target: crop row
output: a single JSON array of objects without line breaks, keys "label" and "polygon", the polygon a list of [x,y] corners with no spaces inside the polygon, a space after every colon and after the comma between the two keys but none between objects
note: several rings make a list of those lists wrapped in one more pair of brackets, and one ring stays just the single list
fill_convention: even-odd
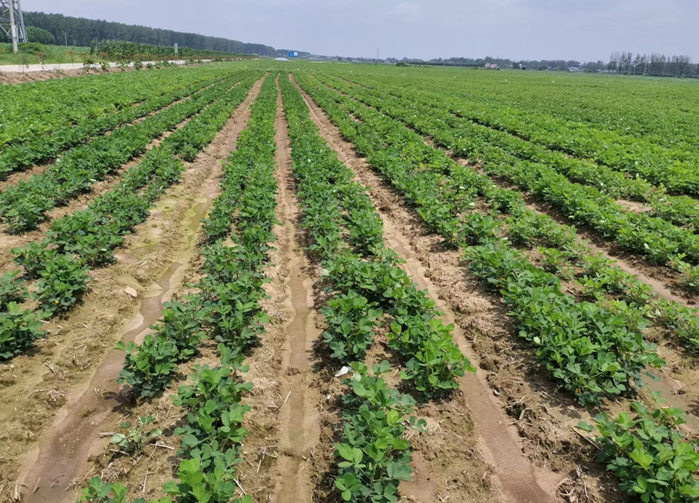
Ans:
[{"label": "crop row", "polygon": [[410,79],[400,78],[389,67],[372,72],[370,80],[359,72],[345,71],[340,72],[347,78],[374,88],[382,87],[391,88],[397,94],[414,89],[425,89],[432,96],[436,95],[459,99],[460,103],[475,102],[479,108],[488,108],[491,112],[505,107],[522,117],[535,115],[537,124],[553,121],[557,127],[566,127],[570,131],[581,124],[596,130],[608,130],[627,137],[636,137],[674,149],[690,147],[697,142],[697,134],[686,98],[694,89],[691,82],[647,79],[587,76],[558,74],[554,80],[547,73],[509,73],[471,72],[466,76],[462,70],[448,70],[437,73],[429,71],[410,71]]},{"label": "crop row", "polygon": [[[675,331],[685,345],[695,350],[699,349],[699,321],[696,310],[691,310],[680,304],[656,299],[651,287],[617,267],[608,259],[591,254],[582,243],[577,240],[574,228],[559,224],[549,217],[527,209],[519,192],[497,188],[489,178],[454,162],[442,152],[426,145],[420,136],[411,131],[398,121],[336,93],[320,94],[320,98],[325,100],[325,106],[330,106],[333,100],[362,117],[368,125],[354,124],[354,128],[369,127],[373,128],[376,145],[392,144],[399,151],[394,155],[426,168],[413,175],[412,192],[425,208],[418,210],[436,232],[440,233],[450,245],[457,244],[466,235],[471,235],[467,244],[480,244],[491,241],[496,236],[506,237],[513,245],[527,249],[539,246],[538,252],[542,257],[543,268],[567,280],[571,279],[572,265],[584,267],[581,276],[577,282],[583,296],[603,301],[606,294],[619,298],[630,305],[625,316],[630,320],[646,318],[663,327]],[[479,197],[483,198],[495,216],[508,217],[502,223],[491,216],[472,211]],[[343,134],[352,135],[351,124],[345,120]],[[343,112],[335,112],[338,122],[343,116]],[[433,199],[441,199],[444,203],[432,203]],[[615,311],[620,312],[620,306],[615,304]],[[322,91],[319,87],[314,93]]]},{"label": "crop row", "polygon": [[381,110],[390,107],[391,116],[409,124],[419,123],[421,128],[426,124],[438,124],[442,131],[447,126],[453,130],[452,135],[444,131],[440,136],[440,144],[450,149],[458,156],[467,157],[474,154],[473,141],[483,142],[499,148],[523,160],[547,165],[574,182],[592,186],[611,197],[643,202],[651,205],[650,215],[659,217],[679,226],[686,226],[695,232],[699,229],[699,202],[687,196],[669,196],[663,187],[656,187],[640,177],[632,177],[604,166],[569,156],[502,131],[478,124],[450,113],[443,103],[423,98],[423,93],[403,91],[399,99],[389,91],[374,89],[369,90],[358,86],[348,86],[347,82],[333,79],[325,81],[334,88],[351,90],[352,95]]},{"label": "crop row", "polygon": [[[253,114],[248,125],[249,133],[242,136],[237,148],[224,167],[223,192],[215,202],[217,226],[211,226],[212,219],[204,220],[206,246],[200,251],[205,260],[201,271],[206,275],[197,286],[197,292],[168,304],[163,314],[163,323],[158,326],[155,334],[146,336],[141,346],[130,343],[121,347],[127,351],[125,368],[121,375],[121,382],[127,382],[140,396],[152,396],[166,388],[175,376],[177,362],[188,360],[195,354],[199,341],[209,332],[219,341],[242,352],[255,344],[262,322],[266,319],[258,303],[264,297],[262,268],[266,262],[270,243],[274,238],[271,229],[275,222],[275,202],[276,183],[273,177],[274,163],[274,114],[276,99],[273,79],[268,77],[253,109]],[[230,236],[234,246],[227,244],[225,239]]]},{"label": "crop row", "polygon": [[[165,497],[159,503],[194,501],[213,503],[250,503],[251,497],[236,498],[237,465],[242,462],[242,444],[248,432],[241,424],[250,407],[241,403],[243,399],[253,385],[239,380],[246,369],[243,365],[245,352],[253,345],[267,318],[258,302],[265,294],[262,286],[265,281],[263,272],[274,237],[272,228],[276,223],[276,181],[274,177],[276,86],[273,77],[267,77],[252,111],[251,119],[239,139],[237,149],[225,164],[221,195],[215,200],[217,226],[211,226],[211,218],[204,221],[204,246],[200,251],[205,260],[202,270],[205,276],[197,286],[198,293],[166,306],[163,320],[154,336],[148,335],[139,349],[133,344],[118,346],[127,352],[126,366],[119,381],[130,383],[140,396],[151,396],[170,385],[176,364],[194,355],[200,340],[208,335],[217,339],[222,366],[214,367],[196,365],[191,384],[179,387],[172,403],[187,412],[186,423],[174,431],[180,437],[178,480],[164,484]],[[111,503],[115,500],[126,501],[127,488],[119,484],[108,484],[96,476],[82,492],[81,502]],[[152,352],[157,348],[161,357]]]},{"label": "crop row", "polygon": [[389,346],[394,349],[404,367],[400,377],[409,381],[420,394],[428,397],[443,396],[458,388],[456,378],[463,375],[465,370],[475,371],[453,342],[451,332],[454,327],[443,325],[433,301],[420,291],[400,267],[398,257],[384,245],[382,223],[363,186],[353,180],[352,172],[341,162],[320,136],[301,94],[286,77],[281,83],[292,148],[293,173],[298,185],[298,197],[302,212],[302,223],[311,241],[309,249],[323,264],[325,278],[332,284],[332,297],[321,311],[329,327],[322,336],[332,359],[352,366],[353,376],[344,381],[352,390],[343,397],[344,434],[335,448],[339,471],[335,484],[345,501],[396,502],[400,480],[411,480],[409,442],[402,437],[407,427],[422,429],[425,424],[409,416],[415,403],[413,398],[388,387],[381,375],[391,370],[388,361],[374,366],[373,373],[362,363],[378,329],[383,325],[388,327]]},{"label": "crop row", "polygon": [[0,178],[6,177],[13,172],[23,170],[37,164],[53,160],[59,156],[63,151],[78,145],[93,137],[115,129],[157,111],[206,87],[222,80],[220,76],[215,78],[196,82],[188,86],[163,95],[152,97],[137,106],[128,107],[112,114],[82,122],[73,127],[60,129],[52,134],[45,136],[37,136],[23,144],[5,148],[0,155]]},{"label": "crop row", "polygon": [[678,137],[674,137],[674,144],[671,148],[660,146],[644,137],[633,137],[582,123],[563,120],[531,110],[519,110],[510,106],[504,106],[494,98],[483,102],[459,96],[455,93],[438,93],[426,86],[414,85],[409,89],[391,87],[397,96],[410,100],[419,92],[421,102],[428,103],[475,123],[516,136],[547,148],[592,161],[618,171],[640,176],[657,185],[663,184],[670,192],[699,195],[699,174],[695,171],[699,163],[699,158],[691,147],[693,141],[678,145]]},{"label": "crop row", "polygon": [[[496,257],[491,260],[492,271],[483,270],[499,289],[508,286],[506,271],[513,274],[527,262],[523,259],[515,265],[511,263],[520,256],[494,232],[501,225],[497,220],[475,217],[460,219],[460,213],[470,214],[479,195],[492,202],[499,212],[510,212],[522,216],[526,211],[518,194],[497,188],[489,179],[453,162],[442,152],[425,145],[420,136],[413,133],[400,123],[362,105],[351,110],[362,122],[358,123],[347,118],[348,112],[337,106],[334,99],[343,100],[342,96],[313,85],[306,76],[299,76],[299,82],[339,126],[343,135],[354,144],[360,154],[367,156],[368,162],[402,192],[431,230],[440,233],[452,247],[469,242],[497,247]],[[539,347],[538,356],[556,378],[583,403],[598,401],[602,393],[621,394],[640,374],[646,364],[657,361],[654,347],[642,341],[638,333],[607,334],[608,330],[594,329],[597,324],[614,326],[619,324],[612,313],[595,304],[577,303],[575,298],[562,292],[554,275],[545,274],[540,277],[526,278],[522,290],[510,300],[534,312],[547,313],[549,309],[560,311],[565,317],[582,321],[572,325],[576,332],[564,333],[556,322],[560,316],[535,317],[537,325],[526,330],[527,317],[522,315],[521,335]],[[571,244],[565,233],[554,233],[548,229],[539,236],[548,240],[544,245],[550,247],[556,238],[563,244]],[[585,357],[595,352],[595,345],[605,348],[605,362],[599,362]],[[542,298],[531,297],[527,291],[534,286],[545,289]],[[426,162],[428,167],[416,172],[413,164]],[[615,372],[606,372],[610,360],[614,363]],[[459,184],[456,193],[448,193],[446,187],[455,188],[455,182]],[[534,266],[523,268],[523,272],[535,270]],[[547,330],[552,337],[540,337]],[[587,333],[588,337],[580,337],[577,332]],[[513,256],[505,255],[510,249]],[[582,348],[582,342],[590,343]],[[567,354],[560,355],[562,348]]]},{"label": "crop row", "polygon": [[[223,126],[248,93],[249,86],[240,85],[215,102],[176,133],[167,138],[160,146],[151,150],[139,164],[126,172],[122,180],[111,190],[93,201],[86,210],[78,211],[55,221],[43,241],[12,250],[16,263],[24,268],[24,279],[18,277],[16,272],[5,275],[0,281],[4,295],[0,307],[8,311],[0,314],[0,359],[8,359],[26,350],[35,339],[43,337],[40,320],[65,313],[78,304],[87,290],[89,269],[111,263],[114,259],[113,250],[122,244],[124,236],[148,217],[151,205],[158,200],[165,189],[178,181],[183,168],[182,162],[175,156],[190,158],[206,146]],[[33,297],[38,303],[38,310],[34,313],[16,304],[28,298],[25,280],[40,279]]]},{"label": "crop row", "polygon": [[82,123],[110,115],[156,97],[167,94],[196,83],[225,78],[231,69],[213,65],[183,69],[179,68],[146,73],[132,72],[87,77],[79,79],[60,79],[0,87],[0,150],[15,146],[42,136],[73,127]]},{"label": "crop row", "polygon": [[232,86],[243,79],[236,92],[247,92],[257,76],[250,73],[230,78],[200,93],[193,98],[149,117],[137,124],[129,125],[114,131],[111,135],[94,138],[89,144],[73,149],[49,167],[45,173],[32,176],[29,180],[10,187],[0,195],[0,214],[9,225],[9,232],[19,233],[35,229],[46,217],[46,213],[56,205],[64,205],[80,194],[91,191],[92,185],[117,171],[122,165],[146,150],[149,143],[166,131],[175,129],[177,125],[198,112],[218,98],[225,95]]},{"label": "crop row", "polygon": [[[537,348],[537,356],[553,375],[583,403],[596,403],[602,396],[626,393],[639,382],[641,372],[646,365],[662,366],[654,347],[645,342],[639,328],[601,303],[578,302],[575,298],[562,292],[560,282],[555,276],[535,267],[504,240],[495,236],[492,222],[475,212],[463,222],[456,216],[471,206],[471,201],[450,197],[448,179],[439,174],[451,162],[444,154],[432,149],[430,163],[436,170],[414,168],[427,160],[419,153],[426,148],[420,137],[410,132],[405,127],[366,107],[351,108],[352,113],[362,122],[356,122],[339,103],[343,98],[300,76],[298,81],[326,111],[348,140],[353,142],[359,153],[403,194],[431,230],[441,233],[448,243],[465,248],[465,255],[474,273],[502,294],[519,326],[521,336]],[[611,421],[605,414],[597,416],[596,424],[603,450],[599,458],[622,480],[622,490],[642,496],[643,501],[689,502],[699,491],[699,485],[692,475],[699,465],[699,456],[679,427],[686,422],[683,412],[676,409],[648,409],[639,405],[634,405],[635,417],[623,413]],[[502,209],[518,201],[480,175],[464,171],[457,182],[462,192],[470,181],[475,194],[479,192]],[[457,212],[452,206],[458,202],[463,204]],[[388,131],[388,120],[396,126]]]},{"label": "crop row", "polygon": [[690,229],[680,228],[665,220],[642,213],[638,214],[624,209],[611,198],[592,187],[586,187],[570,181],[547,164],[523,161],[504,149],[493,145],[479,137],[464,136],[463,132],[451,128],[438,119],[428,114],[404,113],[403,106],[379,100],[371,100],[380,110],[405,122],[417,131],[433,138],[439,145],[453,149],[461,155],[480,160],[484,170],[530,191],[577,223],[591,227],[607,239],[613,239],[625,250],[645,256],[653,263],[662,264],[680,271],[686,286],[694,290],[699,274],[699,237]]}]

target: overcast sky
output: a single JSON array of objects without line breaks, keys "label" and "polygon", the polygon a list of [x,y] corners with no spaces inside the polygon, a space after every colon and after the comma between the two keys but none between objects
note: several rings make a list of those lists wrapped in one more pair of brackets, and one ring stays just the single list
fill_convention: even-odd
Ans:
[{"label": "overcast sky", "polygon": [[698,28],[699,0],[319,0],[21,0],[25,11],[44,11],[211,35],[328,55],[375,57],[378,48],[382,57],[404,57],[431,58],[500,56],[515,59],[548,59],[607,60],[612,51],[652,52],[689,55],[695,63],[699,60]]}]

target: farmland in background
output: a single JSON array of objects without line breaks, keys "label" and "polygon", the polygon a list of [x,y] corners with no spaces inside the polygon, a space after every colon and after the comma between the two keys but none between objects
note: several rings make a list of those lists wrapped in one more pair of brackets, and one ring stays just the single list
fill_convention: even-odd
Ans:
[{"label": "farmland in background", "polygon": [[0,87],[0,404],[0,501],[132,502],[138,500],[222,502],[276,501],[373,502],[690,502],[699,499],[699,319],[695,307],[699,292],[699,86],[690,80],[515,71],[247,61],[100,75]]}]

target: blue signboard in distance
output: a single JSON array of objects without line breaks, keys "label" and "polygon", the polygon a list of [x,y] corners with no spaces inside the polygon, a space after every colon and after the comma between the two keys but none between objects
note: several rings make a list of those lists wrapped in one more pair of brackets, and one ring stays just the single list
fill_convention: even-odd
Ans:
[{"label": "blue signboard in distance", "polygon": [[298,58],[298,51],[289,51],[288,53],[288,57],[291,58]]}]

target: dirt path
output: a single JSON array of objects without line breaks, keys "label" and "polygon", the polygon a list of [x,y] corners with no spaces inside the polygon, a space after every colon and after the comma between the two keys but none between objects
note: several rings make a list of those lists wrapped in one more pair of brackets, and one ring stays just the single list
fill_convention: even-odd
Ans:
[{"label": "dirt path", "polygon": [[276,128],[278,171],[281,199],[278,211],[279,217],[286,231],[286,242],[288,275],[285,281],[289,294],[282,308],[289,313],[288,323],[284,327],[287,339],[282,351],[282,372],[280,382],[280,397],[283,401],[280,411],[279,452],[276,469],[276,482],[271,500],[280,503],[299,503],[312,501],[314,487],[307,464],[320,437],[320,425],[318,411],[319,395],[310,385],[313,380],[312,356],[314,340],[321,336],[315,326],[313,312],[313,280],[309,274],[309,265],[303,251],[298,223],[299,213],[295,195],[295,181],[291,172],[290,143],[287,126],[279,95]]},{"label": "dirt path", "polygon": [[[108,282],[122,281],[138,291],[141,302],[135,305],[123,291],[119,296],[130,304],[127,309],[120,307],[110,315],[115,325],[119,319],[133,319],[123,327],[116,326],[109,334],[101,334],[101,350],[92,356],[98,363],[93,369],[89,380],[70,379],[62,384],[65,405],[56,416],[51,429],[41,436],[39,444],[25,456],[21,469],[26,501],[74,501],[75,494],[66,490],[74,477],[85,470],[89,454],[97,452],[104,442],[99,440],[100,429],[125,406],[126,400],[115,380],[123,364],[123,353],[111,350],[117,340],[142,340],[150,324],[159,318],[163,303],[181,288],[185,273],[195,257],[201,219],[205,216],[218,192],[218,184],[221,178],[221,163],[235,147],[237,138],[250,116],[250,105],[262,86],[259,80],[212,144],[192,163],[188,163],[180,184],[168,190],[158,206],[152,212],[153,218],[141,225],[120,253],[118,266],[99,270]],[[36,405],[22,405],[26,391],[41,385],[47,373],[36,356],[27,360],[21,386],[14,386],[7,390],[12,395],[20,410],[35,410]],[[109,300],[90,296],[85,305],[69,318],[68,323],[75,318],[82,319],[87,310],[111,308]],[[15,445],[12,450],[15,462],[27,448]],[[21,421],[21,416],[2,418],[4,424]],[[42,426],[48,425],[50,417],[42,417]],[[40,428],[31,432],[35,438],[42,432]],[[93,289],[101,287],[97,277]],[[64,331],[71,340],[72,329]],[[94,337],[96,332],[91,331],[85,336]],[[148,267],[152,261],[157,267]]]},{"label": "dirt path", "polygon": [[[470,374],[461,379],[460,385],[465,394],[455,400],[462,401],[464,408],[469,410],[483,457],[495,468],[495,483],[500,489],[505,500],[515,502],[553,502],[553,487],[562,477],[547,470],[536,469],[522,453],[522,448],[517,429],[510,425],[511,421],[502,410],[487,382],[485,373],[481,372],[475,375]],[[422,290],[426,289],[445,314],[445,322],[456,324],[455,340],[466,356],[476,363],[478,359],[466,341],[466,331],[462,330],[455,315],[447,304],[440,299],[440,291],[428,276],[429,272],[411,246],[412,239],[405,234],[394,214],[402,210],[397,201],[388,199],[382,188],[383,183],[371,170],[365,160],[358,158],[351,145],[343,140],[338,130],[319,107],[302,91],[314,120],[319,127],[324,138],[337,153],[342,161],[353,169],[363,184],[370,188],[370,195],[383,220],[384,232],[389,246],[407,260],[406,269]],[[439,480],[463,460],[451,458],[448,463],[428,465],[428,469],[432,469],[432,484],[448,487],[446,481]],[[452,419],[453,412],[444,409],[444,416]],[[415,501],[434,501],[420,498]],[[462,433],[468,435],[468,431]]]},{"label": "dirt path", "polygon": [[0,84],[5,85],[15,85],[24,83],[83,76],[105,73],[117,73],[125,71],[135,71],[134,67],[118,68],[110,68],[108,72],[96,71],[88,73],[81,67],[81,63],[76,62],[72,65],[75,68],[68,68],[72,63],[63,63],[64,70],[56,71],[51,70],[26,72],[22,73],[0,71]]}]

